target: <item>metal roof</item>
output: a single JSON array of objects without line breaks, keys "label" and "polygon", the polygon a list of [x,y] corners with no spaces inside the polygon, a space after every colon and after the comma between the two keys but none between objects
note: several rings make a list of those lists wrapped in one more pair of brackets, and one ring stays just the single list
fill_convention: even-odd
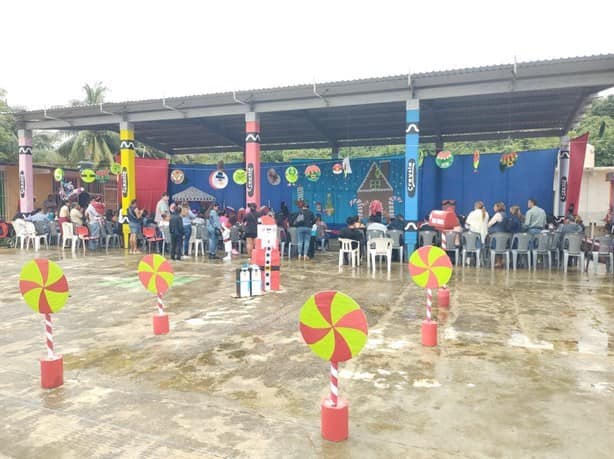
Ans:
[{"label": "metal roof", "polygon": [[135,122],[135,138],[170,154],[240,151],[244,148],[245,113],[252,111],[260,113],[262,150],[397,144],[405,143],[405,102],[412,97],[420,99],[420,139],[421,143],[547,136],[561,136],[571,129],[592,97],[600,91],[614,87],[614,54],[601,55],[384,77],[273,88],[75,107],[65,107],[16,113],[18,126],[32,129],[57,129],[72,130],[89,129],[118,130],[119,120]]}]

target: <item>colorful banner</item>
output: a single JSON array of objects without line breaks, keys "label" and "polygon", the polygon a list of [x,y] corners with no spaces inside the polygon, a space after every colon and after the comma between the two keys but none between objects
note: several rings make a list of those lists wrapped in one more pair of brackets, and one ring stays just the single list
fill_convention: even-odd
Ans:
[{"label": "colorful banner", "polygon": [[588,133],[586,133],[570,141],[570,154],[569,173],[567,189],[567,200],[566,204],[565,215],[569,212],[570,206],[573,206],[573,213],[577,215],[579,208],[579,202],[582,178],[583,174],[586,149],[586,147],[588,140]]}]

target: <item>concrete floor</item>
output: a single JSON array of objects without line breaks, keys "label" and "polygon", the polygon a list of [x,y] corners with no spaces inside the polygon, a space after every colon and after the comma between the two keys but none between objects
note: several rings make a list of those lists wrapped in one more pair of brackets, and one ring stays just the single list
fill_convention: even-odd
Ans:
[{"label": "concrete floor", "polygon": [[[389,277],[383,269],[372,275],[365,268],[337,270],[337,252],[317,253],[317,261],[292,261],[282,266],[282,291],[253,299],[234,299],[234,270],[241,262],[175,262],[177,281],[165,297],[171,320],[170,335],[154,336],[150,327],[155,299],[141,286],[135,274],[138,257],[119,252],[63,257],[58,249],[39,253],[61,264],[70,283],[72,295],[64,309],[53,317],[56,349],[65,356],[65,386],[51,390],[41,390],[38,360],[45,353],[42,318],[27,307],[18,293],[18,276],[22,265],[35,253],[1,248],[0,253],[0,288],[4,293],[1,303],[0,352],[3,362],[0,374],[0,456],[49,458],[120,457],[473,458],[491,457],[610,458],[614,445],[614,278],[606,273],[497,271],[458,268],[450,282],[452,307],[449,312],[434,310],[440,321],[438,348],[423,348],[420,343],[420,322],[424,315],[424,294],[409,279],[406,268],[395,263]],[[336,444],[320,439],[319,405],[328,388],[328,364],[315,357],[302,341],[298,329],[299,308],[313,292],[332,288],[350,294],[365,310],[370,325],[368,345],[356,359],[340,364],[340,392],[350,403],[350,440]]]}]

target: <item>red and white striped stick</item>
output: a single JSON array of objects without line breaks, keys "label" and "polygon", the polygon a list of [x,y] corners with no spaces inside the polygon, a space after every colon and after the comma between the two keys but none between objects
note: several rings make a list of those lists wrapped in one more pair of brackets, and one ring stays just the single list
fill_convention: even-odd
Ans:
[{"label": "red and white striped stick", "polygon": [[330,393],[330,402],[333,407],[337,406],[338,400],[338,362],[331,362],[331,370]]},{"label": "red and white striped stick", "polygon": [[52,332],[52,327],[51,316],[49,313],[45,313],[45,326],[46,342],[48,358],[53,359],[55,358],[54,347],[53,337]]},{"label": "red and white striped stick", "polygon": [[162,294],[159,293],[157,296],[157,306],[159,316],[164,314],[164,305],[162,299]]},{"label": "red and white striped stick", "polygon": [[426,315],[429,322],[432,318],[431,310],[432,308],[432,289],[428,288],[426,290]]}]

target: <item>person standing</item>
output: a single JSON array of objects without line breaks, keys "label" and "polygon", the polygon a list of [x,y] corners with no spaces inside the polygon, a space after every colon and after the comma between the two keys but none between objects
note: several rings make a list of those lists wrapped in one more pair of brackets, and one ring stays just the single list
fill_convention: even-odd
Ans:
[{"label": "person standing", "polygon": [[127,212],[127,216],[130,232],[129,240],[130,250],[130,254],[138,254],[139,252],[137,248],[137,239],[138,235],[141,231],[141,210],[138,209],[136,199],[133,199],[131,202]]},{"label": "person standing", "polygon": [[89,231],[89,249],[93,250],[97,249],[99,238],[100,240],[101,228],[101,222],[103,214],[99,213],[100,206],[96,205],[99,198],[93,198],[90,202],[85,212],[88,223]]},{"label": "person standing", "polygon": [[59,214],[58,223],[60,234],[62,234],[62,224],[66,222],[70,222],[70,211],[69,204],[67,200],[63,200],[60,209]]},{"label": "person standing", "polygon": [[528,209],[525,216],[525,221],[524,228],[528,233],[533,234],[537,234],[541,232],[544,228],[546,224],[547,219],[545,211],[541,208],[537,206],[537,201],[532,198],[528,200],[527,205]]},{"label": "person standing", "polygon": [[183,255],[187,257],[189,248],[189,243],[192,232],[192,221],[195,217],[194,213],[190,209],[187,202],[181,206],[181,214],[184,228],[183,237]]},{"label": "person standing", "polygon": [[303,204],[296,216],[294,220],[294,225],[297,229],[298,245],[298,258],[309,259],[308,255],[309,245],[311,237],[311,229],[315,219],[313,213],[311,212],[307,203],[303,203]]},{"label": "person standing", "polygon": [[221,232],[221,226],[218,214],[219,207],[219,203],[214,203],[212,207],[209,212],[209,216],[207,222],[207,229],[209,237],[209,259],[218,259],[216,252],[217,252],[218,238],[218,232]]},{"label": "person standing", "polygon": [[169,203],[169,196],[167,192],[164,192],[161,197],[156,206],[154,219],[155,223],[159,225],[159,223],[163,220],[162,215],[165,214],[170,214]]},{"label": "person standing", "polygon": [[177,206],[170,219],[169,224],[169,228],[171,236],[171,259],[179,261],[182,257],[182,243],[184,234],[184,230],[183,219],[181,215],[181,207]]},{"label": "person standing", "polygon": [[248,206],[249,212],[246,213],[244,218],[245,226],[245,234],[247,255],[251,260],[251,255],[254,245],[254,241],[257,236],[257,229],[259,214],[257,211],[257,205],[254,203],[249,203]]}]

